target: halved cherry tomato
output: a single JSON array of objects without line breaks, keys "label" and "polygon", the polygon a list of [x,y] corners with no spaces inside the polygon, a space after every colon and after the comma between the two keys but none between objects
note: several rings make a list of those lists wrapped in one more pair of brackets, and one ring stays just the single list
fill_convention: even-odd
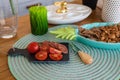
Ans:
[{"label": "halved cherry tomato", "polygon": [[38,60],[46,60],[48,56],[48,53],[45,51],[40,51],[35,54],[35,58]]},{"label": "halved cherry tomato", "polygon": [[63,55],[61,54],[49,54],[50,59],[56,61],[60,61],[63,57]]},{"label": "halved cherry tomato", "polygon": [[28,52],[32,54],[36,53],[39,49],[39,44],[36,42],[32,42],[28,44],[27,48]]},{"label": "halved cherry tomato", "polygon": [[51,47],[49,48],[49,52],[53,54],[56,53],[57,54],[61,54],[63,52],[59,50]]}]

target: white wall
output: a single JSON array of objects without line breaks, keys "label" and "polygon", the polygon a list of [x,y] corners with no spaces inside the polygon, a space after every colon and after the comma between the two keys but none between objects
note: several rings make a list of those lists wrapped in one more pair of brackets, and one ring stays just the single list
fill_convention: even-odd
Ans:
[{"label": "white wall", "polygon": [[[28,13],[28,9],[27,11],[26,7],[27,6],[37,3],[42,3],[42,5],[46,5],[44,6],[50,5],[57,1],[63,1],[61,0],[18,0],[18,6],[19,4],[18,9],[19,7],[18,11],[20,12],[18,12],[20,16]],[[0,6],[1,4],[5,5],[8,5],[9,4],[9,0],[5,0],[0,0]],[[10,7],[8,6],[6,10],[6,11],[9,10]],[[65,0],[68,1],[73,1],[71,0]],[[5,1],[5,4],[3,4],[3,2],[4,1]],[[2,5],[2,7],[3,7],[3,6]]]}]

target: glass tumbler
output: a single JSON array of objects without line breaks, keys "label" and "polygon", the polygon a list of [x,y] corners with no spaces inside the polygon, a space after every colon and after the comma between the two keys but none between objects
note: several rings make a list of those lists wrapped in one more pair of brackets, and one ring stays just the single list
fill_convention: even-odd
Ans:
[{"label": "glass tumbler", "polygon": [[31,27],[31,31],[33,35],[43,35],[47,33],[48,29],[48,25],[47,14],[47,10],[45,6],[34,6],[29,8],[30,20]]},{"label": "glass tumbler", "polygon": [[18,16],[18,1],[16,0],[0,0],[0,38],[11,38],[15,36],[17,31],[18,23],[18,18],[17,20]]},{"label": "glass tumbler", "polygon": [[97,2],[99,0],[82,0],[83,5],[85,5],[89,7],[93,10],[97,9],[96,8]]}]

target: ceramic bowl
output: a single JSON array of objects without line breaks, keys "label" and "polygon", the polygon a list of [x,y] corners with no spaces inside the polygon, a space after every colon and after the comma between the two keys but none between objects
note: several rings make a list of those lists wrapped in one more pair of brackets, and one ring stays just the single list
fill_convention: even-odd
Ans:
[{"label": "ceramic bowl", "polygon": [[[110,43],[99,41],[94,40],[87,38],[84,37],[78,34],[79,32],[79,30],[76,30],[77,35],[76,40],[77,41],[82,43],[86,45],[88,45],[92,47],[98,48],[109,49],[120,49],[120,43]],[[112,25],[115,23],[109,22],[99,22],[101,23],[95,22],[97,23],[86,24],[81,26],[81,27],[86,29],[90,29],[94,27],[98,27],[105,26]]]}]

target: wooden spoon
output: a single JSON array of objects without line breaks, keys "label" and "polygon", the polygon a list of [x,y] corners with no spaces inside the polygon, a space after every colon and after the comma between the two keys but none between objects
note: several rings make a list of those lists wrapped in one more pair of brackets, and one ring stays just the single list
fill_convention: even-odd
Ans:
[{"label": "wooden spoon", "polygon": [[70,44],[72,48],[75,52],[77,52],[83,63],[88,64],[94,63],[93,62],[93,58],[88,54],[82,51],[80,51],[78,47],[77,47],[71,42]]},{"label": "wooden spoon", "polygon": [[92,57],[88,54],[81,51],[78,51],[78,54],[83,62],[86,64],[91,64],[93,61]]}]

